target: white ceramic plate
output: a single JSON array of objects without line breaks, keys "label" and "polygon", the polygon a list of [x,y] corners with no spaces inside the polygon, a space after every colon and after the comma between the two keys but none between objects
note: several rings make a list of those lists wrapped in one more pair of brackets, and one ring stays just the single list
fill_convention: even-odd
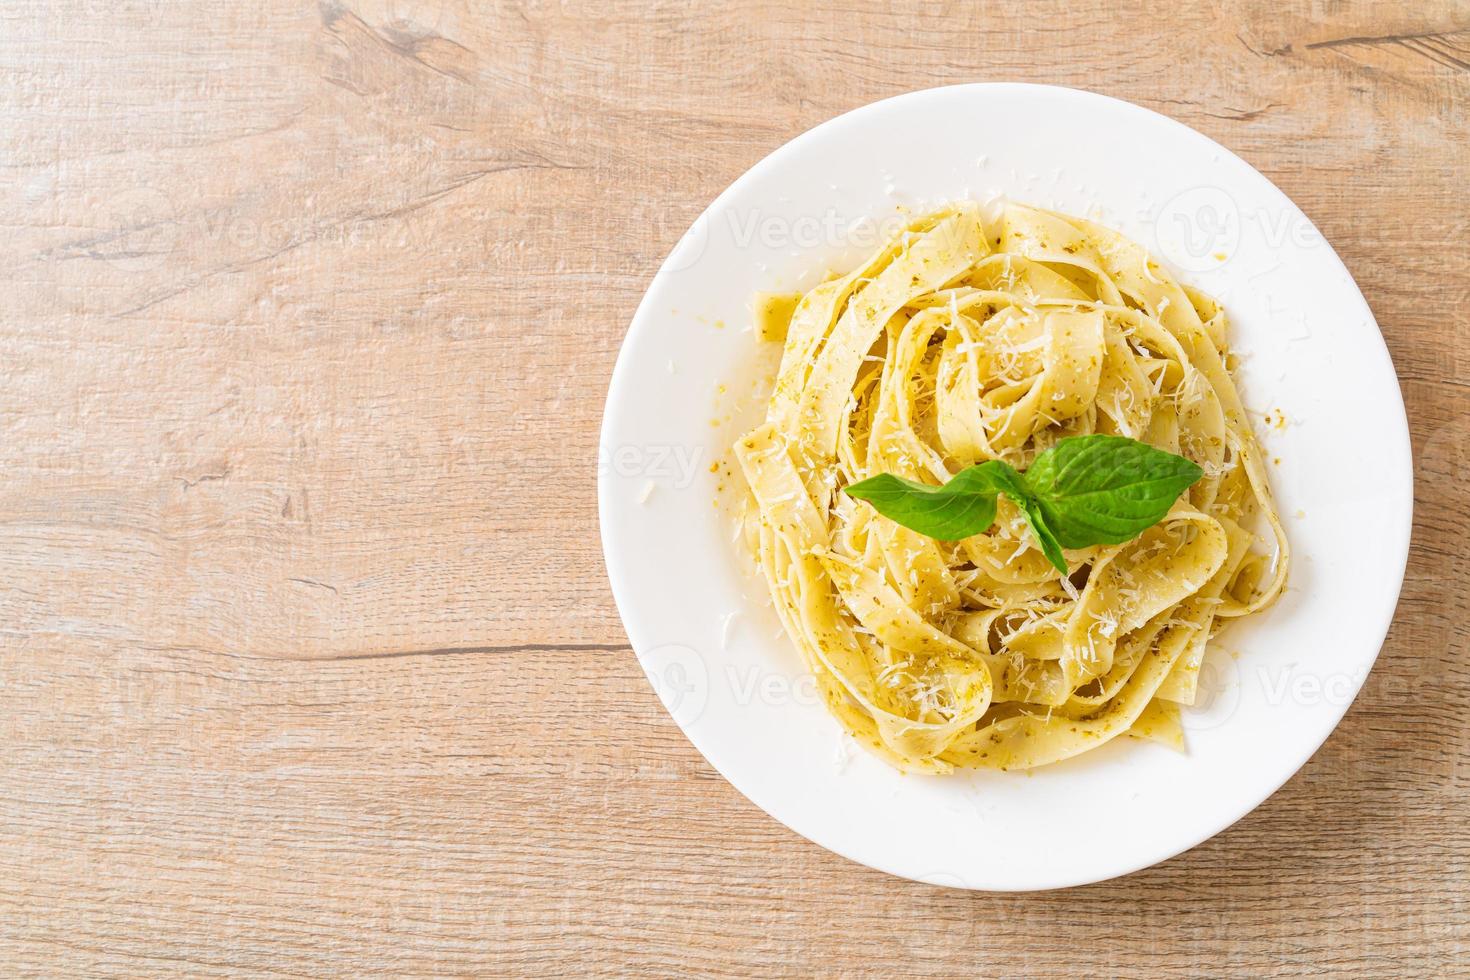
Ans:
[{"label": "white ceramic plate", "polygon": [[[1304,763],[1335,727],[1374,662],[1395,608],[1410,540],[1413,471],[1401,392],[1376,323],[1345,267],[1302,212],[1252,166],[1189,127],[1137,106],[1075,89],[986,83],[922,91],[867,106],[817,127],[768,156],[721,194],[671,252],[634,317],[613,375],[602,429],[599,490],[602,539],[613,590],[633,647],[664,703],[696,747],[741,793],[796,832],[857,862],[913,879],[966,888],[1017,891],[1069,886],[1121,875],[1169,858],[1219,832],[1258,805]],[[855,746],[826,712],[733,540],[728,446],[764,412],[759,377],[779,356],[745,330],[753,291],[811,286],[827,270],[869,252],[896,209],[998,195],[1096,218],[1143,243],[1190,283],[1224,301],[1234,324],[1233,346],[1244,355],[1241,390],[1255,417],[1295,555],[1288,592],[1276,607],[1222,633],[1204,667],[1201,704],[1186,715],[1188,755],[1128,738],[1033,773],[974,772],[939,778],[899,774]]]}]

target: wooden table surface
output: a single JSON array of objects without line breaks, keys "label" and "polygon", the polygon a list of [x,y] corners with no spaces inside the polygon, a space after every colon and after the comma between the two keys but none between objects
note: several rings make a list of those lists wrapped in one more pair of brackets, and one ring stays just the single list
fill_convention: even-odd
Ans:
[{"label": "wooden table surface", "polygon": [[[637,2],[14,0],[0,11],[0,219],[4,222],[0,414],[0,973],[118,975],[601,974],[1162,976],[1346,973],[1395,977],[1466,970],[1470,956],[1470,711],[1467,438],[1470,434],[1470,6],[1463,2],[945,3],[898,13],[847,0],[818,13],[785,1],[712,6]],[[1296,200],[1342,255],[1380,320],[1409,405],[1417,472],[1414,544],[1398,616],[1376,670],[1334,737],[1286,787],[1227,833],[1159,867],[1094,887],[1025,896],[970,894],[910,883],[849,863],[790,833],[735,792],[689,745],[650,691],[628,647],[602,569],[595,506],[596,439],[609,373],[629,318],[661,258],[709,199],[768,151],[831,115],[906,90],[972,80],[1045,81],[1093,89],[1171,114],[1236,150]]]}]

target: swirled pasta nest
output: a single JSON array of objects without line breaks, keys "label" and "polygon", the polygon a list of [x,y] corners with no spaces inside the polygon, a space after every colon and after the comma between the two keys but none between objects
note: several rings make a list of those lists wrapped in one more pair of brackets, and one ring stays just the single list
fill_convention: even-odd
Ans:
[{"label": "swirled pasta nest", "polygon": [[[1206,645],[1226,623],[1264,608],[1283,589],[1289,553],[1255,441],[1233,379],[1226,313],[1216,301],[1173,280],[1139,245],[1094,222],[1012,203],[994,223],[965,202],[917,219],[860,265],[800,295],[762,304],[786,339],[765,422],[735,444],[752,496],[746,527],[776,609],[832,713],[857,740],[901,769],[941,773],[960,767],[1031,768],[1075,756],[1125,733],[1183,748],[1180,706],[1194,703]],[[941,484],[963,467],[994,458],[1022,467],[1064,437],[1092,433],[1125,435],[1195,460],[1205,473],[1161,522],[1128,543],[1068,551],[1066,575],[1047,562],[1018,512],[1004,498],[992,529],[957,542],[936,542],[887,519],[840,489],[881,472]]]}]

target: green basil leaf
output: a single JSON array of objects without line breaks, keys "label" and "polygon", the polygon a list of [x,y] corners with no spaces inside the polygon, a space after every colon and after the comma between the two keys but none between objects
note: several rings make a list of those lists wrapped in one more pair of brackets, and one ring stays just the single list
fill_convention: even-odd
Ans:
[{"label": "green basil leaf", "polygon": [[1064,575],[1068,569],[1062,549],[1124,543],[1161,520],[1179,496],[1204,474],[1197,463],[1126,437],[1106,435],[1068,437],[1040,454],[1024,475],[1002,461],[993,460],[966,468],[942,486],[932,486],[884,473],[844,488],[850,496],[868,501],[879,513],[904,526],[938,540],[959,540],[987,530],[995,520],[998,494],[1005,493],[1022,512],[1047,559]]},{"label": "green basil leaf", "polygon": [[1002,461],[992,460],[962,470],[942,486],[929,485],[887,474],[881,474],[845,488],[847,495],[868,501],[880,514],[906,527],[938,540],[958,540],[986,531],[995,522],[998,494],[1005,493],[1022,512],[1049,561],[1063,573],[1067,571],[1066,562],[1056,538],[1047,526],[1038,501],[1028,488],[1025,478],[1012,467]]},{"label": "green basil leaf", "polygon": [[1200,467],[1192,461],[1127,437],[1107,435],[1090,435],[1064,439],[1038,456],[1025,475],[1045,523],[1063,548],[1079,548],[1097,544],[1118,544],[1130,540],[1165,517],[1175,500],[1204,474]]},{"label": "green basil leaf", "polygon": [[1021,479],[1014,469],[1004,462],[994,460],[964,469],[942,486],[929,485],[887,474],[881,474],[848,486],[844,490],[849,496],[868,501],[880,514],[904,526],[938,540],[958,540],[983,532],[994,523],[996,512],[996,497],[999,492],[1011,493]]},{"label": "green basil leaf", "polygon": [[1059,541],[1048,524],[1038,500],[1029,496],[1026,500],[1017,502],[1040,545],[1043,553],[1050,563],[1062,573],[1067,574],[1069,569]]},{"label": "green basil leaf", "polygon": [[[1009,497],[1025,518],[1044,554],[1051,564],[1064,574],[1068,573],[1068,567],[1059,542],[1048,526],[1038,500],[1029,484],[1027,477],[1005,463],[998,461],[988,461],[958,473],[951,483],[974,470],[986,470],[988,480]],[[989,523],[972,534],[989,527]]]}]

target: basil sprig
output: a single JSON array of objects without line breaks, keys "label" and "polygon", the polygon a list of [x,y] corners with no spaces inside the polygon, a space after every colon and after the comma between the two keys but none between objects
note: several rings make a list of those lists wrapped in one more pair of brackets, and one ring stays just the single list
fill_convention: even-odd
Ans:
[{"label": "basil sprig", "polygon": [[879,513],[910,529],[939,540],[957,540],[983,532],[995,522],[998,495],[1003,493],[1020,509],[1048,560],[1063,574],[1068,570],[1062,549],[1128,542],[1163,518],[1178,497],[1204,474],[1199,466],[1188,459],[1126,437],[1099,434],[1066,438],[1039,454],[1024,474],[1003,461],[991,460],[964,469],[942,486],[927,485],[885,473],[845,487],[847,495],[868,501]]}]

